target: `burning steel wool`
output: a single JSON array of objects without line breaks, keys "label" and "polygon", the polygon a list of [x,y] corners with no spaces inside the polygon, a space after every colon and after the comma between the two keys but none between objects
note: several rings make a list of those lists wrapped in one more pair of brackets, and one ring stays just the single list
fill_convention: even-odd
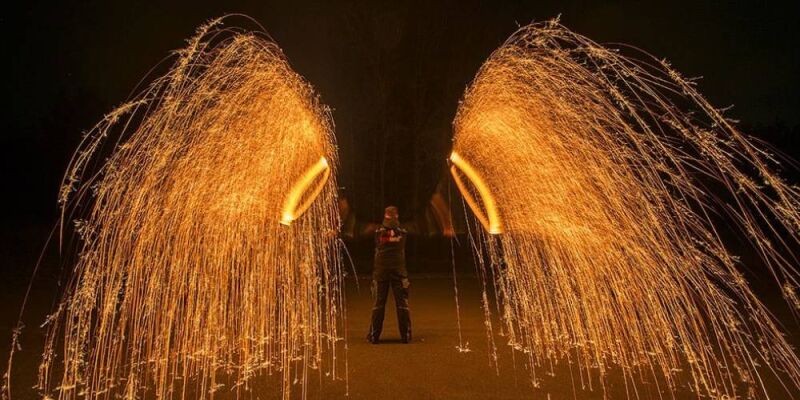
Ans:
[{"label": "burning steel wool", "polygon": [[478,259],[493,275],[499,310],[510,345],[524,352],[531,366],[532,378],[560,361],[579,366],[580,386],[606,388],[606,378],[613,367],[621,369],[630,398],[639,397],[635,383],[648,381],[660,391],[673,392],[687,383],[698,395],[719,398],[780,396],[766,391],[762,378],[765,372],[780,379],[790,394],[800,386],[800,361],[773,318],[748,285],[735,259],[725,247],[715,224],[729,220],[750,238],[764,265],[783,288],[785,298],[797,310],[798,263],[792,248],[797,245],[800,225],[800,190],[776,176],[777,159],[754,144],[665,62],[629,58],[570,31],[555,21],[524,26],[488,58],[465,95],[454,122],[455,138],[450,170],[483,229],[472,233],[473,245],[486,256]]},{"label": "burning steel wool", "polygon": [[[238,393],[249,389],[255,377],[275,375],[282,384],[283,397],[288,399],[293,381],[305,383],[316,374],[340,375],[336,360],[341,334],[343,295],[341,288],[335,172],[336,152],[329,113],[303,79],[291,69],[279,47],[265,35],[224,27],[219,19],[201,28],[166,75],[157,79],[133,101],[116,110],[89,132],[68,167],[60,200],[64,211],[62,221],[71,221],[74,212],[86,214],[76,225],[82,237],[80,256],[57,312],[49,318],[48,339],[40,371],[39,388],[45,398],[210,398],[220,388]],[[106,136],[120,136],[110,157],[96,170],[91,169]]]}]

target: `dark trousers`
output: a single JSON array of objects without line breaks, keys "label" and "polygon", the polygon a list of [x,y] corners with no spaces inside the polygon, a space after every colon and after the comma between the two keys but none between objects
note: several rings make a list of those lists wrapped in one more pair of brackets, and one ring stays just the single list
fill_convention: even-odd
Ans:
[{"label": "dark trousers", "polygon": [[408,292],[409,283],[408,279],[393,279],[377,281],[373,281],[373,289],[375,297],[375,302],[372,311],[370,330],[367,338],[372,341],[377,341],[380,337],[382,330],[385,312],[385,307],[388,297],[389,288],[391,287],[395,301],[397,317],[401,340],[406,342],[411,340],[411,325],[408,298]]}]

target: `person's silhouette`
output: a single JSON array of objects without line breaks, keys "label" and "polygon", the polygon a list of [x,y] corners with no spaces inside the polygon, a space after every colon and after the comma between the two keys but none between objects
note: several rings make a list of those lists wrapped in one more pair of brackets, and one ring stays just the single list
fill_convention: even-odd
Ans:
[{"label": "person's silhouette", "polygon": [[397,207],[389,206],[385,210],[382,226],[375,231],[375,254],[373,272],[372,288],[375,299],[369,331],[367,338],[371,343],[378,343],[382,329],[388,292],[390,287],[394,296],[401,341],[407,344],[411,339],[411,325],[408,299],[409,283],[405,260],[405,247],[407,232],[399,226],[399,213]]}]

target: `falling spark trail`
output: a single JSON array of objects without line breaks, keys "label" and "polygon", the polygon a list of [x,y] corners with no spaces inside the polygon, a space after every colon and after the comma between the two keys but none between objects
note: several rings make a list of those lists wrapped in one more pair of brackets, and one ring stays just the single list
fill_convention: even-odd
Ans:
[{"label": "falling spark trail", "polygon": [[[38,386],[42,396],[61,399],[90,398],[213,398],[215,390],[232,390],[239,394],[252,388],[255,378],[275,375],[282,384],[272,388],[289,399],[293,381],[302,381],[304,396],[310,368],[324,370],[338,380],[337,349],[341,349],[342,305],[340,250],[336,234],[339,227],[335,181],[336,153],[329,111],[319,103],[309,84],[291,69],[279,47],[265,35],[236,28],[223,28],[221,18],[203,26],[178,56],[174,66],[131,101],[111,113],[87,134],[68,167],[60,197],[63,212],[62,230],[76,212],[76,231],[81,237],[80,254],[59,308],[50,319]],[[110,157],[93,171],[100,149],[107,137],[120,137]]]},{"label": "falling spark trail", "polygon": [[651,379],[674,395],[680,384],[689,383],[696,395],[718,398],[782,396],[786,393],[767,393],[761,380],[764,372],[777,376],[791,394],[800,388],[800,361],[770,313],[752,291],[714,226],[724,216],[747,235],[768,270],[782,287],[784,298],[797,310],[798,271],[795,253],[800,225],[800,190],[776,176],[777,158],[755,146],[699,94],[691,81],[683,78],[664,61],[644,62],[601,46],[553,21],[522,27],[485,62],[465,94],[456,117],[451,173],[482,230],[470,231],[480,253],[478,262],[493,273],[493,284],[510,346],[525,353],[532,372],[554,363],[576,361],[581,381],[590,387],[598,381],[604,393],[610,369],[621,368],[629,398],[642,395],[633,383]]}]

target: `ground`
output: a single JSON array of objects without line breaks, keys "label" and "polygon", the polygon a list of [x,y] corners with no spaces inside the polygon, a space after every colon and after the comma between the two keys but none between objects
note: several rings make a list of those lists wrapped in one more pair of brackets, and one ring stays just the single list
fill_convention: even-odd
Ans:
[{"label": "ground", "polygon": [[515,369],[509,353],[501,354],[500,374],[490,363],[483,313],[480,306],[480,286],[477,279],[462,277],[459,283],[459,290],[462,344],[471,351],[465,352],[459,351],[458,324],[452,277],[446,276],[412,277],[410,295],[414,340],[409,344],[401,344],[393,310],[394,304],[390,302],[381,343],[373,346],[364,340],[372,304],[368,280],[360,280],[360,291],[350,287],[348,302],[348,332],[350,339],[349,370],[350,397],[354,399],[448,399],[487,398],[508,399],[531,398],[531,385],[524,367],[520,365]]},{"label": "ground", "polygon": [[[470,349],[467,353],[459,351],[458,323],[452,275],[413,275],[410,295],[414,340],[409,345],[400,342],[392,300],[388,303],[383,336],[380,344],[370,344],[365,340],[372,303],[368,279],[362,278],[357,286],[352,279],[348,281],[348,378],[346,382],[314,377],[309,380],[307,399],[539,399],[543,400],[580,399],[708,399],[695,394],[683,383],[673,397],[666,391],[659,392],[652,382],[626,386],[618,370],[607,378],[605,393],[595,380],[590,388],[588,382],[581,382],[579,375],[566,364],[555,366],[553,375],[539,372],[534,386],[524,361],[512,353],[501,335],[494,335],[498,350],[497,369],[490,364],[485,321],[481,305],[481,283],[475,276],[458,275],[458,284],[462,343]],[[773,379],[767,377],[766,383],[774,400],[788,398]],[[276,392],[266,396],[266,390],[256,390],[258,399],[280,398]],[[494,328],[498,330],[499,322],[493,318]]]},{"label": "ground", "polygon": [[[458,276],[458,284],[462,343],[471,351],[465,352],[459,351],[458,325],[452,276],[440,275],[412,276],[410,300],[414,340],[409,345],[400,342],[392,301],[388,304],[382,342],[376,345],[370,344],[365,340],[372,303],[368,279],[360,279],[358,290],[351,279],[348,289],[349,397],[344,396],[344,384],[322,380],[322,385],[312,383],[309,398],[341,399],[541,399],[546,400],[569,399],[603,399],[603,392],[595,381],[593,390],[582,386],[577,375],[571,373],[568,365],[556,367],[554,376],[539,373],[536,388],[532,383],[526,364],[507,347],[502,336],[495,335],[498,352],[497,368],[491,365],[484,316],[481,306],[481,283],[475,276]],[[619,377],[612,377],[606,393],[611,400],[627,398],[625,385]],[[643,398],[660,398],[652,386],[639,384],[638,393]],[[683,390],[678,398],[694,398],[688,390]],[[493,320],[494,326],[498,330],[498,320]]]},{"label": "ground", "polygon": [[[500,335],[494,335],[498,348],[497,368],[491,365],[484,316],[480,305],[481,293],[480,281],[471,274],[458,274],[458,284],[462,343],[469,351],[459,351],[459,334],[452,276],[446,274],[412,275],[410,298],[414,337],[411,344],[400,344],[392,300],[388,303],[382,343],[371,345],[365,339],[372,303],[368,278],[348,279],[347,298],[348,379],[332,380],[327,376],[312,375],[306,386],[308,399],[536,399],[550,400],[571,399],[603,399],[604,392],[595,381],[591,390],[567,364],[556,366],[552,375],[540,373],[533,385],[525,363],[511,352]],[[29,388],[34,384],[41,340],[41,330],[30,321],[23,339],[22,351],[17,353],[14,372],[15,399],[35,398]],[[661,398],[653,383],[627,387],[620,376],[611,375],[605,393],[609,399],[657,399]],[[25,286],[25,273],[13,277],[2,297],[10,306],[3,310],[3,346],[7,342]],[[34,291],[26,315],[45,314],[52,304],[41,299],[52,298],[54,285],[40,282]],[[250,399],[270,399],[281,398],[275,380],[265,379],[255,384],[253,390],[239,398]],[[237,398],[224,385],[214,398]],[[699,398],[684,387],[674,399]],[[302,385],[298,382],[293,388],[293,398],[301,398]],[[781,399],[787,396],[778,390],[772,399]],[[671,399],[669,395],[662,391],[663,399]],[[495,333],[500,324],[494,319]],[[7,354],[7,346],[3,347],[3,355]]]}]

